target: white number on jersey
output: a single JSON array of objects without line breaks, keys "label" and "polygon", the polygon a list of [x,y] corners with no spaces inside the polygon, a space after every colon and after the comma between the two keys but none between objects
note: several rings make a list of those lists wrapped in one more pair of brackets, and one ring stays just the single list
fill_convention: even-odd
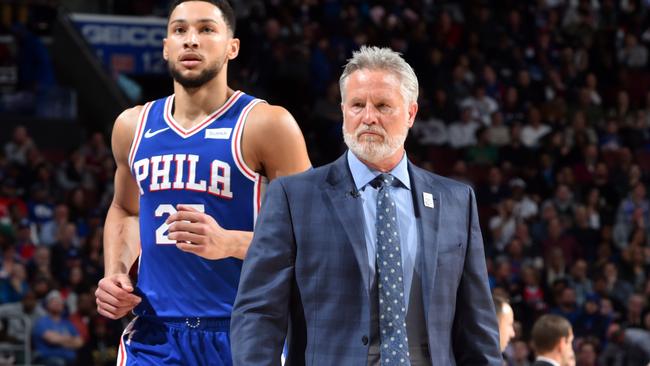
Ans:
[{"label": "white number on jersey", "polygon": [[[156,244],[176,244],[176,241],[169,239],[165,233],[168,231],[169,225],[164,222],[156,229]],[[177,212],[176,208],[171,204],[160,204],[155,211],[155,217],[161,217],[164,215],[171,215]],[[205,205],[201,204],[183,204],[183,206],[187,206],[192,208],[200,212],[205,213]]]}]

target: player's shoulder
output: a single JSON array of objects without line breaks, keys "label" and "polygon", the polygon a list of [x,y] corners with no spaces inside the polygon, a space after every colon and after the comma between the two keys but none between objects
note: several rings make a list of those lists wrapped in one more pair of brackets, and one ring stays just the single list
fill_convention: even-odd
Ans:
[{"label": "player's shoulder", "polygon": [[269,104],[264,102],[265,103],[257,103],[248,116],[248,123],[254,123],[258,128],[265,129],[282,128],[282,126],[290,124],[295,124],[295,120],[289,111],[285,108],[281,106]]},{"label": "player's shoulder", "polygon": [[144,105],[138,105],[126,109],[119,114],[116,118],[114,128],[127,129],[135,130],[140,116],[144,108]]},{"label": "player's shoulder", "polygon": [[245,135],[247,139],[252,137],[256,142],[273,141],[277,142],[292,139],[302,138],[301,132],[297,122],[289,111],[281,106],[264,103],[257,103],[250,112],[247,118]]},{"label": "player's shoulder", "polygon": [[117,117],[113,126],[112,135],[112,144],[114,150],[128,150],[128,149],[132,142],[137,128],[139,118],[144,109],[144,105],[139,105],[126,109]]}]

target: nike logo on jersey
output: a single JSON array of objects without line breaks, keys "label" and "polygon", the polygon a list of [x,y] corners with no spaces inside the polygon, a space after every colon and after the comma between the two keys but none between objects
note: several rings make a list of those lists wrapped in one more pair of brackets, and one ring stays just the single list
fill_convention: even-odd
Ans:
[{"label": "nike logo on jersey", "polygon": [[171,127],[166,127],[152,132],[151,129],[149,129],[145,132],[144,137],[145,138],[150,138],[156,135],[169,129]]}]

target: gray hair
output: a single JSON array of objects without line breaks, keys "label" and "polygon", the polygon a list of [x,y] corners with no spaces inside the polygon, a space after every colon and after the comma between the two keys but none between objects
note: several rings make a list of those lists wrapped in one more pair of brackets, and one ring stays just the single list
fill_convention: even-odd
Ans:
[{"label": "gray hair", "polygon": [[411,66],[402,58],[400,53],[394,51],[389,48],[384,48],[363,46],[357,51],[353,52],[352,58],[349,59],[339,80],[339,85],[341,92],[341,96],[344,97],[345,85],[348,77],[354,72],[361,69],[382,70],[388,71],[394,74],[399,78],[401,85],[401,93],[406,102],[417,102],[419,90],[417,77]]}]

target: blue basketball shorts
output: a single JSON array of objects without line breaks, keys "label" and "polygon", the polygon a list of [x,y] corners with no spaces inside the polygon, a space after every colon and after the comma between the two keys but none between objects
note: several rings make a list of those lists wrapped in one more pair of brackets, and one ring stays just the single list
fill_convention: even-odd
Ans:
[{"label": "blue basketball shorts", "polygon": [[136,317],[127,327],[121,337],[117,358],[117,366],[168,365],[197,365],[232,366],[229,330],[231,319]]}]

